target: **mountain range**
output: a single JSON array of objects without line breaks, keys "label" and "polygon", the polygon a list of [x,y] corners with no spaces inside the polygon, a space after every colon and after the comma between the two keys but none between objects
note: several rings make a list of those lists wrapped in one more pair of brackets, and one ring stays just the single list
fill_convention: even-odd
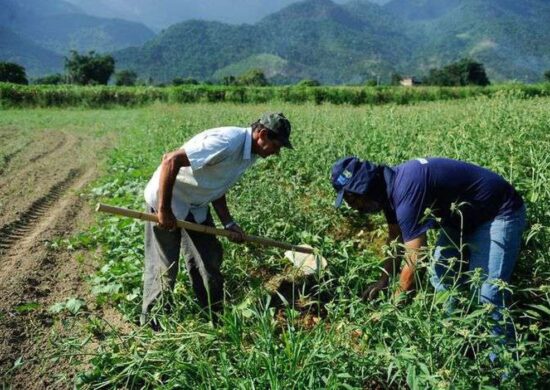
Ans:
[{"label": "mountain range", "polygon": [[25,66],[29,75],[36,76],[56,71],[62,71],[63,65],[63,57],[68,55],[70,50],[85,51],[110,52],[131,46],[143,44],[154,36],[154,32],[143,24],[119,19],[101,18],[85,14],[81,9],[70,3],[60,0],[0,0],[0,60],[15,62]]},{"label": "mountain range", "polygon": [[[217,21],[189,20],[173,24],[156,34],[142,23],[104,17],[84,13],[93,8],[91,0],[52,0],[45,2],[38,0],[0,0],[0,9],[8,10],[0,15],[0,60],[17,58],[33,76],[50,72],[70,50],[109,52],[116,58],[117,69],[134,69],[142,79],[152,78],[156,82],[169,82],[176,77],[217,80],[230,75],[238,75],[250,69],[261,68],[272,83],[288,83],[307,78],[316,79],[325,84],[359,84],[371,79],[389,80],[392,73],[421,77],[433,68],[468,57],[483,63],[491,81],[517,80],[527,82],[540,81],[544,72],[550,68],[550,0],[396,0],[371,2],[364,0],[343,1],[309,0],[295,2],[248,24],[230,24]],[[128,4],[127,0],[93,1],[100,10],[102,3],[110,3],[112,10]],[[152,5],[150,0],[134,0],[135,9],[144,4]],[[274,2],[282,6],[291,1],[279,0]],[[159,0],[159,7],[167,1]],[[251,0],[237,0],[243,4]]]},{"label": "mountain range", "polygon": [[539,81],[544,71],[550,67],[550,3],[546,0],[524,0],[520,2],[509,0],[393,0],[381,6],[367,1],[356,0],[341,4],[326,0],[308,0],[293,4],[264,18],[255,24],[238,26],[204,21],[189,21],[173,25],[139,48],[126,49],[113,53],[120,66],[133,69],[139,73],[160,81],[168,81],[175,77],[192,77],[200,79],[217,79],[229,74],[237,75],[251,68],[261,68],[274,82],[293,82],[306,78],[313,78],[325,83],[361,83],[368,79],[388,80],[393,72],[420,77],[427,74],[430,68],[439,67],[468,56],[483,63],[490,78],[495,81],[516,80],[528,82]]},{"label": "mountain range", "polygon": [[[255,23],[264,17],[285,7],[299,0],[170,0],[66,0],[84,10],[87,14],[100,17],[119,18],[143,23],[157,31],[164,29],[176,23],[188,20],[198,20],[217,21],[232,24]],[[374,3],[385,4],[390,0],[369,0]],[[350,0],[333,0],[338,3],[344,3]]]}]

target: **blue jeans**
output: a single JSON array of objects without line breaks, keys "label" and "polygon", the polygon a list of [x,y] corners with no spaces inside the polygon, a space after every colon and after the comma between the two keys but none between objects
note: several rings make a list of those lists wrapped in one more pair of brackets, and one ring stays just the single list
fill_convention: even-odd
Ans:
[{"label": "blue jeans", "polygon": [[[480,267],[482,271],[482,282],[481,287],[477,292],[480,303],[492,303],[496,308],[491,315],[494,321],[502,320],[501,309],[505,307],[508,293],[493,283],[499,279],[509,283],[516,262],[526,221],[526,212],[524,205],[508,216],[500,216],[479,226],[472,232],[463,236],[461,243],[460,232],[452,228],[442,228],[438,238],[434,255],[435,260],[432,272],[431,282],[436,291],[446,291],[453,280],[461,286],[466,281],[463,275],[457,275],[461,265],[463,270],[473,271]],[[513,328],[508,325],[505,333],[500,326],[495,326],[493,333],[497,335],[505,334],[510,341],[513,335]],[[462,251],[459,250],[462,243]]]}]

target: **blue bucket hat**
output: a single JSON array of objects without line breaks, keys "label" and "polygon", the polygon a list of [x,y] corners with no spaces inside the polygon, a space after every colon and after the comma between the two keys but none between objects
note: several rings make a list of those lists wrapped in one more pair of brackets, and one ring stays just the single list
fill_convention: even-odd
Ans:
[{"label": "blue bucket hat", "polygon": [[356,157],[350,156],[338,160],[332,167],[331,182],[337,193],[335,204],[336,208],[340,207],[343,201],[344,192],[349,192],[360,195],[366,194],[374,180],[379,174],[378,166],[367,161],[362,161]]}]

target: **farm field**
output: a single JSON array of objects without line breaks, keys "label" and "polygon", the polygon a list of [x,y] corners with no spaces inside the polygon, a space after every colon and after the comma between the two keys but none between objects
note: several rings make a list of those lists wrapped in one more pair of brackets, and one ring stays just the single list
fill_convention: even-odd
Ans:
[{"label": "farm field", "polygon": [[[0,112],[0,185],[0,287],[5,295],[0,304],[0,383],[20,388],[67,388],[75,385],[87,388],[476,388],[498,387],[503,374],[508,377],[503,387],[544,388],[550,376],[550,137],[550,97],[525,98],[512,90],[494,96],[407,105],[358,106],[321,104],[154,104],[143,108],[83,109],[8,109]],[[487,308],[477,306],[466,292],[458,292],[460,309],[450,314],[444,309],[447,296],[435,295],[428,282],[428,271],[419,279],[417,295],[402,305],[385,296],[372,303],[361,302],[360,291],[376,278],[388,248],[384,248],[386,230],[381,215],[366,219],[348,210],[334,210],[334,193],[328,179],[332,162],[351,153],[381,163],[396,164],[414,157],[443,156],[475,162],[499,173],[516,186],[528,205],[528,225],[512,288],[514,302],[509,313],[515,324],[517,345],[501,353],[501,361],[492,365],[487,357],[491,346],[495,346],[483,317]],[[228,205],[247,233],[317,247],[330,263],[327,269],[311,280],[293,278],[281,250],[239,245],[223,241],[225,253],[223,271],[226,278],[226,309],[221,326],[213,328],[195,303],[185,271],[180,273],[174,296],[176,304],[172,315],[157,314],[165,330],[157,333],[137,325],[140,310],[143,243],[143,225],[136,221],[92,213],[96,201],[142,210],[142,190],[165,152],[178,148],[195,132],[222,125],[248,125],[263,111],[280,110],[292,121],[294,150],[258,162],[228,194]],[[427,268],[432,257],[428,254],[422,264]]]}]

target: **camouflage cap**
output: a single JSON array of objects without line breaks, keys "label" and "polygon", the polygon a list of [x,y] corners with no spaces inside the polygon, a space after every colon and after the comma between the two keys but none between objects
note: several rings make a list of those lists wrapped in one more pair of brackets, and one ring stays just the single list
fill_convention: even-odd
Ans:
[{"label": "camouflage cap", "polygon": [[280,113],[264,113],[258,121],[261,124],[272,132],[276,134],[277,138],[284,146],[288,148],[293,149],[290,139],[291,126],[289,120],[283,115],[285,114],[278,112]]}]

